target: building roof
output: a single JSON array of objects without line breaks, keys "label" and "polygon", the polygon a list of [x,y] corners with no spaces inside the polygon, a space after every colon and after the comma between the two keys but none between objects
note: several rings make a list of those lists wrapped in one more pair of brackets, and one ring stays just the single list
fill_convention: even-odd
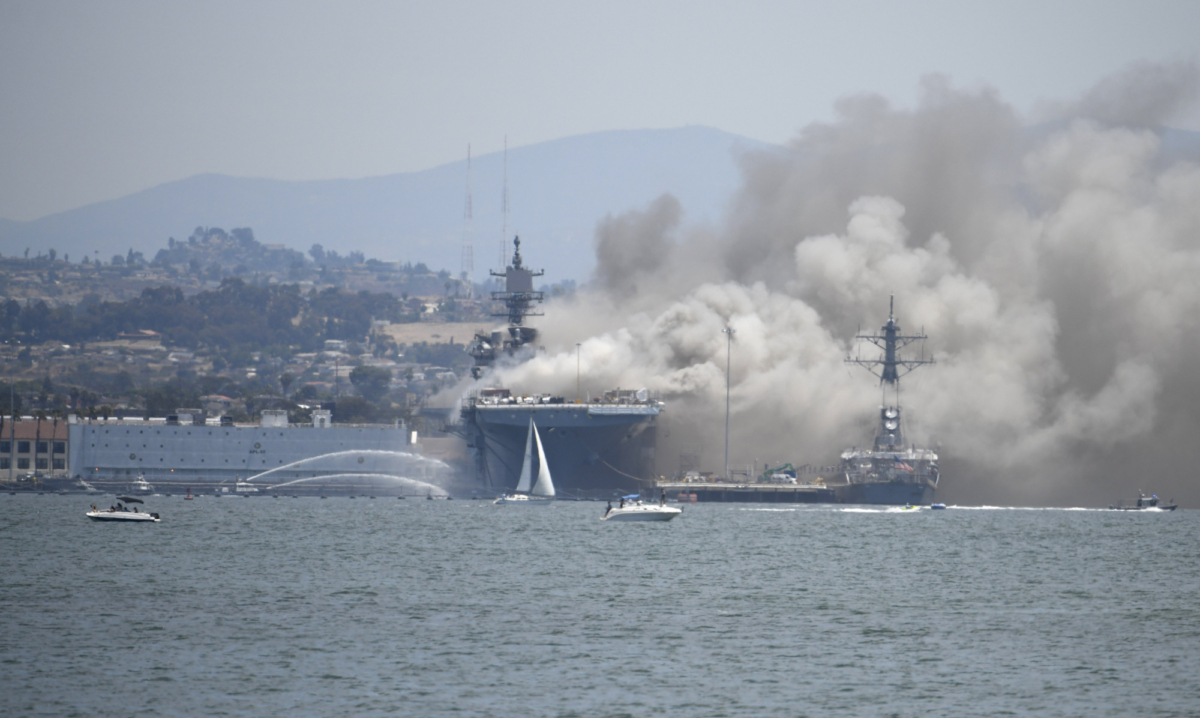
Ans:
[{"label": "building roof", "polygon": [[42,440],[66,440],[68,436],[68,422],[62,419],[58,420],[56,426],[54,420],[18,420],[15,424],[6,417],[0,417],[0,440],[9,440],[13,434],[17,440],[26,440],[38,438]]},{"label": "building roof", "polygon": [[140,329],[128,332],[122,332],[117,335],[119,339],[130,339],[134,340],[149,339],[157,339],[161,338],[161,334],[152,330],[144,329]]}]

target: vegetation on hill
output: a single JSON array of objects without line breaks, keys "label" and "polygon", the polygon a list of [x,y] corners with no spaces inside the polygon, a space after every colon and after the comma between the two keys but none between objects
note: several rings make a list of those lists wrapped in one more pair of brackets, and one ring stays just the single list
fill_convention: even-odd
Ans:
[{"label": "vegetation on hill", "polygon": [[176,241],[173,237],[168,239],[168,247],[157,252],[152,263],[157,266],[178,266],[193,274],[202,274],[206,279],[218,281],[225,276],[250,272],[272,272],[290,274],[295,279],[299,278],[306,268],[306,258],[302,253],[279,245],[264,245],[255,240],[251,228],[236,228],[227,233],[221,228],[198,227],[186,241]]},{"label": "vegetation on hill", "polygon": [[264,351],[284,357],[295,351],[317,351],[327,339],[361,341],[369,332],[372,318],[394,322],[414,321],[421,308],[387,293],[349,292],[332,288],[303,294],[297,285],[258,287],[237,278],[228,278],[217,289],[187,297],[176,287],[164,286],[145,289],[139,298],[125,302],[84,301],[77,305],[61,305],[52,309],[44,301],[23,305],[11,299],[0,306],[0,341],[22,340],[26,343],[54,340],[69,344],[115,339],[120,333],[146,329],[161,333],[169,344],[190,349],[203,347],[218,353]]}]

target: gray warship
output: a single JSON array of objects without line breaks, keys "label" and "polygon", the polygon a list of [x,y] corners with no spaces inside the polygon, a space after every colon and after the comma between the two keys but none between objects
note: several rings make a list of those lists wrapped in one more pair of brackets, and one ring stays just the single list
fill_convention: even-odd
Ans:
[{"label": "gray warship", "polygon": [[[476,390],[464,398],[457,430],[465,439],[474,461],[477,482],[481,490],[499,493],[514,491],[520,474],[530,422],[536,423],[559,498],[597,499],[641,491],[653,484],[657,420],[665,406],[646,390],[614,389],[598,397],[568,399],[548,394],[518,394],[503,386]],[[490,272],[504,281],[504,291],[492,292],[492,299],[503,303],[506,311],[492,315],[507,318],[506,329],[476,334],[468,351],[474,359],[473,376],[486,382],[492,366],[499,360],[521,361],[533,357],[539,332],[525,323],[528,317],[541,315],[537,308],[545,296],[533,288],[533,279],[544,274],[526,267],[520,253],[520,239],[515,238],[512,262],[503,272]]]},{"label": "gray warship", "polygon": [[[880,378],[883,400],[878,419],[878,425],[872,446],[864,449],[853,448],[841,453],[840,470],[846,484],[834,487],[837,501],[845,503],[898,505],[922,505],[932,503],[939,479],[938,455],[935,451],[905,443],[900,402],[900,378],[920,365],[935,363],[930,359],[903,359],[899,352],[909,344],[927,339],[925,334],[905,335],[894,317],[894,296],[889,306],[889,317],[880,334],[858,335],[855,339],[867,341],[883,350],[883,355],[876,359],[846,358],[846,363],[865,367]],[[888,402],[889,389],[895,401]]]}]

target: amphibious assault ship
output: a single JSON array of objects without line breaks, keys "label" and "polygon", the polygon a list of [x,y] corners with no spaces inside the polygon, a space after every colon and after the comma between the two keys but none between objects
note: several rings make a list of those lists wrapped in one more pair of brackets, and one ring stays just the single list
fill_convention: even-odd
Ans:
[{"label": "amphibious assault ship", "polygon": [[[846,483],[835,488],[837,500],[845,503],[911,505],[928,504],[932,502],[939,478],[938,455],[932,450],[905,444],[899,395],[900,378],[920,365],[935,363],[926,359],[903,359],[899,352],[907,345],[927,338],[924,334],[904,335],[894,317],[894,296],[889,309],[889,318],[879,334],[859,335],[855,339],[868,341],[883,350],[883,355],[877,359],[847,358],[846,363],[865,367],[880,378],[883,399],[878,426],[872,447],[863,449],[853,448],[842,453],[840,469]],[[889,388],[895,403],[888,404]]]},{"label": "amphibious assault ship", "polygon": [[[477,390],[464,398],[458,431],[464,436],[475,462],[476,478],[481,488],[499,493],[514,490],[520,474],[530,422],[536,423],[559,498],[608,498],[617,493],[638,492],[653,481],[657,419],[664,405],[647,391],[614,389],[597,398],[577,396],[572,400],[547,394],[519,395],[503,386]],[[506,311],[492,315],[507,318],[507,330],[476,334],[469,351],[474,359],[473,376],[486,380],[496,361],[520,362],[534,356],[538,330],[525,324],[526,317],[542,315],[535,307],[545,299],[543,293],[533,289],[533,278],[544,274],[525,267],[519,251],[520,239],[515,238],[512,262],[504,271],[490,274],[504,279],[504,291],[492,293],[492,299],[503,303]]]}]

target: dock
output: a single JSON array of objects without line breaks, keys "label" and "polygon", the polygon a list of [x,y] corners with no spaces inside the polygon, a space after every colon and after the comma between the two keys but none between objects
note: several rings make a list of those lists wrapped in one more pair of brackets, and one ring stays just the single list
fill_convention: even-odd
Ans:
[{"label": "dock", "polygon": [[727,483],[721,482],[658,482],[654,490],[656,495],[665,490],[668,501],[693,502],[707,502],[788,503],[833,503],[837,501],[834,488],[817,484]]}]

